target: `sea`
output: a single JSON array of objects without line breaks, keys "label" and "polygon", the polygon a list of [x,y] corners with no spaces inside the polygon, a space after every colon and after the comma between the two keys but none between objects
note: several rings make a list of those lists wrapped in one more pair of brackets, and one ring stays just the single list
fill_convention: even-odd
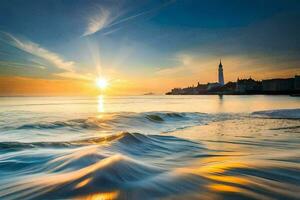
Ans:
[{"label": "sea", "polygon": [[102,95],[95,97],[0,97],[0,199],[9,200],[44,199],[87,199],[91,200],[122,199],[211,199],[216,200],[255,199],[260,200],[287,199],[300,199],[300,97],[255,95],[247,96],[220,96],[216,95],[204,96],[167,96],[163,95],[127,96],[109,96]]}]

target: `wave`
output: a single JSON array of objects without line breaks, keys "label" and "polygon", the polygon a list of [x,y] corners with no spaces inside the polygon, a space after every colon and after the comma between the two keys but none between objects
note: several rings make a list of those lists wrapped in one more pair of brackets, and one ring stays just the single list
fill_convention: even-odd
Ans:
[{"label": "wave", "polygon": [[120,122],[125,121],[130,124],[136,122],[150,122],[157,123],[182,120],[186,121],[196,117],[197,115],[202,116],[205,114],[195,113],[174,113],[154,112],[152,113],[120,113],[104,114],[99,117],[90,117],[83,119],[74,119],[66,121],[45,122],[41,122],[30,124],[25,124],[14,128],[17,129],[53,129],[67,127],[73,128],[94,129],[101,129],[104,122],[108,124],[116,122]]},{"label": "wave", "polygon": [[[211,114],[195,112],[145,112],[141,113],[125,112],[121,112],[119,113],[104,113],[99,115],[74,119],[54,121],[49,120],[41,121],[38,118],[34,120],[36,121],[28,119],[27,121],[23,119],[15,122],[11,121],[9,125],[6,123],[0,124],[0,130],[6,131],[17,130],[49,130],[53,131],[57,130],[82,131],[86,130],[103,131],[111,130],[113,132],[123,131],[134,132],[144,132],[157,134],[164,132],[169,132],[193,126],[206,124],[210,122],[228,120],[242,117],[244,114],[233,114],[227,113]],[[300,119],[300,109],[284,109],[280,110],[276,110],[258,111],[251,113],[251,116],[256,117],[264,117],[278,119]]]},{"label": "wave", "polygon": [[[146,135],[138,133],[131,133],[126,132],[106,137],[93,138],[85,140],[72,141],[67,145],[84,145],[76,148],[65,148],[61,150],[56,147],[61,143],[44,143],[18,144],[19,148],[30,147],[39,147],[39,154],[29,149],[18,152],[10,152],[9,156],[1,158],[0,166],[1,168],[0,174],[3,178],[1,182],[0,191],[0,198],[7,199],[52,199],[71,198],[87,194],[110,190],[116,188],[125,189],[134,188],[139,185],[153,184],[159,180],[163,174],[168,174],[171,169],[186,165],[197,155],[202,155],[204,149],[201,144],[171,136],[155,135]],[[159,159],[166,160],[162,163],[157,163]],[[46,152],[43,158],[40,157],[42,152]],[[16,148],[17,144],[13,144],[13,148]],[[48,147],[43,151],[41,147]],[[183,162],[176,162],[180,160]]]},{"label": "wave", "polygon": [[276,119],[300,119],[300,109],[282,109],[278,110],[273,110],[261,111],[257,111],[252,113],[253,116],[264,117]]},{"label": "wave", "polygon": [[[47,151],[47,158],[35,157],[41,154],[32,152],[28,155],[9,157],[1,163],[13,160],[21,165],[27,165],[21,168],[10,165],[5,172],[1,171],[2,178],[0,188],[0,199],[7,199],[117,199],[160,199],[164,198],[179,199],[197,199],[201,198],[214,199],[298,199],[297,193],[299,189],[298,185],[300,181],[299,177],[300,169],[298,164],[291,165],[287,162],[292,162],[300,157],[292,157],[299,155],[298,151],[286,157],[286,162],[273,159],[263,160],[263,154],[260,158],[254,157],[245,158],[234,155],[215,154],[206,150],[207,156],[198,160],[181,160],[178,156],[194,158],[193,155],[204,151],[201,147],[196,151],[184,151],[185,147],[192,149],[202,145],[175,137],[164,136],[156,137],[133,133],[122,133],[121,138],[112,139],[109,145],[100,146],[94,145],[77,148],[75,150],[62,152],[57,150],[55,154],[51,151]],[[151,146],[152,155],[145,151],[138,155],[132,155],[118,147],[122,145],[134,149],[140,144],[149,144],[154,142],[158,147]],[[165,154],[161,154],[161,147],[176,148]],[[179,159],[183,165],[177,166]],[[6,176],[15,176],[9,180]],[[169,161],[177,156],[172,162]]]},{"label": "wave", "polygon": [[99,115],[89,117],[87,116],[82,116],[81,118],[73,119],[51,121],[51,118],[44,121],[38,119],[30,120],[31,119],[17,121],[6,124],[0,125],[0,129],[10,137],[9,141],[16,141],[13,137],[15,132],[17,138],[19,134],[28,131],[27,134],[39,135],[42,138],[34,137],[37,141],[43,141],[43,137],[44,136],[38,133],[46,133],[44,138],[48,140],[52,137],[54,142],[58,136],[63,132],[67,142],[70,141],[77,137],[77,138],[88,137],[94,135],[90,133],[98,134],[99,132],[107,134],[113,134],[117,132],[140,132],[150,134],[158,134],[182,129],[193,126],[207,123],[207,121],[211,120],[208,114],[200,113],[184,113],[162,112],[156,112],[134,113],[122,112],[120,113],[106,113]]},{"label": "wave", "polygon": [[87,146],[96,146],[97,148],[101,148],[107,151],[115,152],[119,152],[125,155],[137,157],[141,156],[145,156],[162,157],[170,154],[179,153],[169,159],[170,162],[174,160],[179,159],[183,161],[191,159],[190,155],[192,152],[193,158],[203,156],[203,152],[202,152],[205,148],[198,143],[183,139],[172,136],[156,135],[147,135],[136,133],[123,132],[121,133],[103,137],[97,137],[67,142],[33,142],[29,143],[13,142],[0,142],[0,152],[9,152],[25,150],[25,149],[40,148],[56,149],[75,148]]},{"label": "wave", "polygon": [[[117,134],[63,142],[0,143],[0,149],[7,152],[0,154],[0,199],[128,199],[233,199],[298,199],[300,166],[298,149],[285,151],[286,147],[279,150],[281,155],[265,148],[255,156],[255,151],[246,154],[241,152],[230,152],[230,147],[235,142],[239,142],[236,147],[245,147],[245,143],[234,140],[229,143],[218,137],[217,141],[220,151],[211,149],[201,143],[164,134],[158,135],[124,132]],[[260,148],[260,144],[253,141],[250,145],[256,148]],[[168,120],[166,116],[163,122],[152,122],[159,124]],[[11,152],[10,148],[19,150]]]},{"label": "wave", "polygon": [[85,129],[97,129],[101,128],[101,125],[98,123],[96,118],[91,118],[87,119],[74,119],[66,121],[45,122],[40,122],[29,124],[25,124],[14,128],[17,129],[50,129],[67,128],[80,129],[78,128]]},{"label": "wave", "polygon": [[[94,193],[117,187],[122,188],[126,187],[125,183],[129,184],[136,181],[146,179],[151,176],[152,177],[162,172],[163,170],[154,167],[148,166],[127,157],[120,155],[115,155],[101,159],[92,164],[70,171],[66,171],[59,173],[44,173],[44,175],[38,177],[30,175],[23,176],[24,179],[19,181],[18,183],[7,183],[0,187],[0,197],[4,199],[55,199],[68,198],[84,194],[88,191],[90,193]],[[85,158],[89,157],[92,155],[86,155]]]},{"label": "wave", "polygon": [[13,148],[11,149],[36,148],[34,147],[39,148],[44,147],[48,148],[51,147],[56,148],[61,147],[80,146],[95,144],[97,144],[102,145],[100,144],[111,142],[116,140],[122,143],[128,144],[133,143],[144,143],[150,140],[150,137],[155,137],[154,135],[150,136],[143,135],[138,133],[133,133],[123,132],[122,133],[101,137],[97,137],[89,138],[81,140],[77,140],[68,142],[33,142],[29,143],[17,142],[0,142],[0,149],[6,149]]}]

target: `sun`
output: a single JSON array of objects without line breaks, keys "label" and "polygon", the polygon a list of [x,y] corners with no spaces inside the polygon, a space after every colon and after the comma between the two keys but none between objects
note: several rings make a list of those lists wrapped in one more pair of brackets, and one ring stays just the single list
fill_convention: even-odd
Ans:
[{"label": "sun", "polygon": [[98,87],[103,90],[104,89],[108,86],[108,83],[106,79],[104,78],[97,78],[96,81],[97,88]]}]

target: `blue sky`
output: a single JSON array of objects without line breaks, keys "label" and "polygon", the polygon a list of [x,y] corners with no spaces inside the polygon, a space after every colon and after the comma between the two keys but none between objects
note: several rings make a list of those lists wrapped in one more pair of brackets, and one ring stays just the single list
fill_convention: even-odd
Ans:
[{"label": "blue sky", "polygon": [[167,85],[182,86],[198,81],[202,82],[215,81],[214,71],[220,58],[224,61],[225,81],[251,75],[259,79],[275,76],[292,76],[299,72],[300,34],[300,1],[294,0],[199,0],[141,1],[109,0],[105,1],[75,0],[1,0],[0,5],[0,76],[15,76],[45,79],[74,79],[91,80],[95,76],[107,76],[113,81],[118,80],[138,84],[141,77],[148,83],[144,91],[154,90],[160,91],[149,82],[158,79]]}]

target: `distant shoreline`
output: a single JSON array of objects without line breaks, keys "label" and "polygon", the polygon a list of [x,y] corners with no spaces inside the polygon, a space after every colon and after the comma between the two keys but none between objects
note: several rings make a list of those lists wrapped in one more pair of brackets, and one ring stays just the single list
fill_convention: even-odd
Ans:
[{"label": "distant shoreline", "polygon": [[222,95],[227,96],[265,96],[263,95],[270,96],[287,96],[296,97],[300,97],[300,94],[175,94],[177,95],[173,94],[164,94],[167,96],[214,96],[212,95],[219,96],[224,96]]},{"label": "distant shoreline", "polygon": [[[145,94],[137,95],[108,95],[111,97],[117,97],[136,96],[203,96],[210,95],[208,96],[217,95],[223,96],[221,95],[234,96],[251,96],[258,95],[277,96],[287,96],[300,97],[300,94],[264,94],[260,93],[252,94],[232,94],[234,93],[228,94],[230,93],[222,94],[212,93],[209,93],[205,94],[159,94],[143,95]],[[21,96],[17,95],[15,96],[0,96],[0,98],[30,98],[34,97],[41,98],[39,97],[46,98],[60,97],[63,98],[63,97],[70,98],[89,98],[98,97],[96,96],[62,96],[58,95],[48,96]]]},{"label": "distant shoreline", "polygon": [[211,83],[201,84],[199,83],[195,86],[191,86],[183,88],[174,88],[170,91],[165,94],[168,95],[283,95],[300,96],[300,76],[296,75],[294,78],[289,78],[283,79],[281,78],[258,81],[251,78],[247,79],[239,79],[235,82],[229,82],[225,84],[216,82],[217,83]]}]

